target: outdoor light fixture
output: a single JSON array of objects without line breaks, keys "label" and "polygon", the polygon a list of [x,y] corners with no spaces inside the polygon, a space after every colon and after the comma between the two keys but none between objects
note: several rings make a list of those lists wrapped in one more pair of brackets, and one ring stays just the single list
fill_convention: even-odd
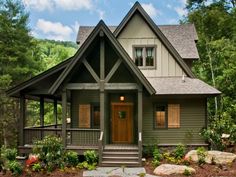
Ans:
[{"label": "outdoor light fixture", "polygon": [[123,102],[124,102],[125,98],[125,96],[123,95],[120,96],[120,101]]}]

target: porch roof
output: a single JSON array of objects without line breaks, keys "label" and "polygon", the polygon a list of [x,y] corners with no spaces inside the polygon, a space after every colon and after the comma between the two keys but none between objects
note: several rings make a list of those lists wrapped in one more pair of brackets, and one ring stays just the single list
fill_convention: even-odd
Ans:
[{"label": "porch roof", "polygon": [[161,77],[163,78],[157,77],[149,77],[148,80],[156,91],[156,95],[220,95],[218,94],[222,93],[213,87],[198,79],[194,78],[185,77],[184,79],[181,77]]}]

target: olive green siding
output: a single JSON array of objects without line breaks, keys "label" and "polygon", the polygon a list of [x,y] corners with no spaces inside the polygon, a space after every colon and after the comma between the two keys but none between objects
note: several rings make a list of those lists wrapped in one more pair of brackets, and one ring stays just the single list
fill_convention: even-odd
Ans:
[{"label": "olive green siding", "polygon": [[[181,143],[188,144],[204,144],[204,141],[199,135],[200,130],[205,126],[206,115],[206,111],[205,107],[206,103],[206,99],[201,98],[191,99],[190,98],[186,99],[164,99],[152,98],[144,96],[143,99],[143,144],[148,144],[157,142],[160,144],[164,144],[168,145]],[[154,111],[153,105],[157,103],[166,103],[164,104],[173,103],[180,104],[180,128],[156,129],[154,127]]]}]

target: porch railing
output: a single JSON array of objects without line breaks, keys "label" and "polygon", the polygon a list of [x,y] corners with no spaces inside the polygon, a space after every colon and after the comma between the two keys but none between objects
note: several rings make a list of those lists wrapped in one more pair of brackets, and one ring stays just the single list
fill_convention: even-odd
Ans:
[{"label": "porch railing", "polygon": [[[67,128],[66,131],[67,145],[76,146],[97,146],[99,145],[98,140],[99,142],[100,130],[101,129],[89,129],[71,128]],[[60,125],[54,126],[56,125],[49,125],[51,126],[37,127],[28,127],[24,128],[24,144],[32,145],[34,140],[39,140],[48,135],[55,135],[59,137],[62,137],[62,127],[61,129]]]},{"label": "porch railing", "polygon": [[102,160],[103,146],[103,136],[104,132],[102,130],[100,133],[99,141],[98,139],[99,147],[99,165],[101,165]]},{"label": "porch railing", "polygon": [[100,133],[100,129],[89,129],[71,128],[67,128],[67,145],[78,146],[97,146],[99,145],[98,141]]},{"label": "porch railing", "polygon": [[39,127],[32,127],[28,128],[24,128],[24,144],[33,144],[34,139],[35,140],[39,140],[43,138],[44,136],[51,135],[55,135],[61,137],[61,128],[47,127],[43,128]]},{"label": "porch railing", "polygon": [[142,164],[142,132],[139,132],[138,137],[139,137],[138,142],[139,156],[139,162],[141,166]]}]

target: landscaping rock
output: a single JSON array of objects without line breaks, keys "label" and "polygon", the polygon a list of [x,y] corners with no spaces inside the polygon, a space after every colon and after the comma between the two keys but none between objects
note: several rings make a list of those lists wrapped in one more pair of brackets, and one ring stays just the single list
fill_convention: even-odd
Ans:
[{"label": "landscaping rock", "polygon": [[[211,164],[212,162],[212,158],[216,164],[225,164],[232,163],[236,158],[236,154],[226,152],[216,151],[206,151],[207,156],[206,157],[205,159],[206,163]],[[190,159],[194,162],[198,162],[198,157],[197,152],[196,150],[192,150],[188,152],[185,157],[186,159]]]},{"label": "landscaping rock", "polygon": [[193,168],[182,165],[165,164],[164,164],[161,165],[155,168],[157,169],[154,170],[154,174],[157,175],[167,175],[178,174],[182,174],[186,171],[184,170],[187,170],[192,174],[196,172],[194,168],[193,170]]}]

